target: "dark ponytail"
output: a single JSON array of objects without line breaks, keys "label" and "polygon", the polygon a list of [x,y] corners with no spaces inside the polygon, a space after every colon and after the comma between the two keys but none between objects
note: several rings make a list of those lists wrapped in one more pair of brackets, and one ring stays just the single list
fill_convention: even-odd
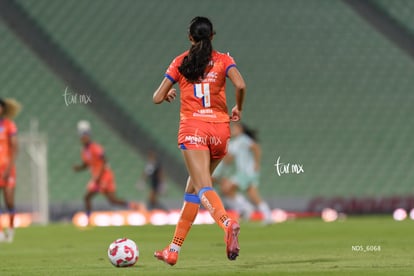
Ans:
[{"label": "dark ponytail", "polygon": [[6,102],[2,99],[0,99],[0,105],[4,110],[6,107]]},{"label": "dark ponytail", "polygon": [[178,68],[179,72],[190,82],[197,82],[201,80],[204,76],[205,71],[211,59],[211,55],[213,50],[212,46],[211,39],[214,34],[213,27],[211,22],[208,18],[204,17],[196,17],[190,22],[189,34],[195,42],[191,47],[187,56],[183,60],[182,64]]},{"label": "dark ponytail", "polygon": [[245,124],[241,123],[242,129],[243,129],[243,133],[250,137],[250,138],[256,142],[258,142],[257,133],[257,131],[249,127]]}]

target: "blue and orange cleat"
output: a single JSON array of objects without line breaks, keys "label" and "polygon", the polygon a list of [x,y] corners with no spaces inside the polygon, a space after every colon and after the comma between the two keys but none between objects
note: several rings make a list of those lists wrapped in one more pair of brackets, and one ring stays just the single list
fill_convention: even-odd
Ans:
[{"label": "blue and orange cleat", "polygon": [[227,256],[229,260],[236,260],[236,259],[239,254],[240,249],[238,240],[238,236],[240,231],[240,225],[236,222],[238,221],[231,220],[227,228],[225,237],[226,247]]},{"label": "blue and orange cleat", "polygon": [[170,247],[168,245],[166,248],[160,251],[155,251],[154,253],[154,257],[155,257],[159,260],[163,261],[168,264],[172,266],[176,264],[178,259],[178,252],[176,251],[170,251]]}]

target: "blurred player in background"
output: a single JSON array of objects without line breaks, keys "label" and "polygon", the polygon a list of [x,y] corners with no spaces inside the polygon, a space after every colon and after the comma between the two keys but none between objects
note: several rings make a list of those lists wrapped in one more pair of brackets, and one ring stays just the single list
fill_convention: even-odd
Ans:
[{"label": "blurred player in background", "polygon": [[229,155],[225,155],[227,156],[222,160],[215,170],[212,176],[214,183],[219,185],[225,207],[230,210],[234,210],[239,214],[241,218],[247,221],[250,220],[251,216],[255,209],[255,208],[245,197],[239,190],[237,186],[231,181],[231,177],[235,174],[235,170],[234,165]]},{"label": "blurred player in background", "polygon": [[225,178],[221,183],[223,193],[231,199],[232,204],[236,206],[236,208],[241,208],[249,212],[250,208],[245,201],[244,197],[239,196],[237,192],[238,191],[246,192],[251,202],[256,206],[263,216],[263,221],[266,225],[272,223],[271,211],[268,205],[261,197],[258,188],[260,177],[261,148],[257,141],[255,132],[251,130],[245,125],[239,122],[233,122],[231,126],[231,133],[232,137],[229,144],[229,151],[225,159],[227,164],[234,161],[235,169],[234,174],[228,178]]},{"label": "blurred player in background", "polygon": [[103,147],[91,139],[91,128],[88,121],[78,121],[78,132],[82,146],[83,146],[81,153],[82,163],[73,166],[74,171],[78,172],[89,168],[91,173],[91,179],[87,186],[87,191],[84,198],[86,213],[88,220],[92,210],[92,205],[91,201],[93,197],[99,193],[103,194],[107,199],[109,203],[127,208],[132,208],[136,209],[141,208],[137,203],[129,203],[123,199],[119,199],[116,195],[116,186],[113,173],[108,164],[105,155]]},{"label": "blurred player in background", "polygon": [[239,223],[229,217],[220,198],[212,186],[211,174],[227,152],[227,143],[230,137],[229,123],[230,119],[228,114],[225,91],[226,77],[230,79],[235,88],[236,96],[236,104],[232,109],[231,120],[240,120],[245,91],[245,83],[231,56],[213,50],[211,41],[215,33],[211,21],[204,17],[195,17],[191,22],[189,30],[190,49],[175,58],[168,68],[164,78],[159,87],[153,94],[153,102],[157,104],[165,101],[170,102],[176,98],[176,90],[172,88],[175,83],[179,83],[181,104],[180,111],[180,124],[178,136],[178,144],[183,156],[189,175],[184,197],[184,202],[172,241],[165,249],[154,253],[155,257],[171,265],[176,264],[178,257],[178,253],[197,215],[200,203],[208,210],[215,221],[225,232],[227,259],[235,260],[239,252],[238,236],[240,229]]},{"label": "blurred player in background", "polygon": [[15,208],[14,199],[16,180],[16,172],[15,163],[18,149],[17,132],[17,126],[12,120],[19,112],[21,108],[20,104],[13,99],[0,99],[0,188],[3,192],[4,199],[9,217],[9,226],[6,232],[3,231],[3,228],[0,221],[0,242],[9,241],[7,242],[12,242],[14,237],[14,226]]},{"label": "blurred player in background", "polygon": [[144,170],[142,174],[141,179],[145,182],[150,186],[150,191],[148,196],[147,209],[151,210],[152,209],[160,209],[167,210],[159,201],[159,196],[162,191],[164,183],[164,177],[160,160],[157,156],[156,152],[151,150],[147,154],[147,161]]}]

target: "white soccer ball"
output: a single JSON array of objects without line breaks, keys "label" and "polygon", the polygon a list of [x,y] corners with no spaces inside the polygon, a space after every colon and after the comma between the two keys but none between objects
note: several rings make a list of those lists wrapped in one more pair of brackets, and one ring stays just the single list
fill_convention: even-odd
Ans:
[{"label": "white soccer ball", "polygon": [[322,216],[323,221],[328,222],[332,222],[338,219],[338,213],[335,209],[329,208],[324,208],[321,213],[321,218]]},{"label": "white soccer ball", "polygon": [[77,123],[77,128],[79,135],[84,135],[82,134],[89,133],[91,131],[91,127],[90,122],[85,120],[82,120]]},{"label": "white soccer ball", "polygon": [[406,219],[407,217],[407,213],[405,209],[401,208],[397,208],[393,213],[393,216],[394,220],[398,221],[402,221]]},{"label": "white soccer ball", "polygon": [[108,257],[111,263],[116,267],[126,267],[133,266],[138,260],[139,256],[139,252],[138,248],[136,244],[133,240],[126,238],[118,239],[111,243],[108,249]]}]

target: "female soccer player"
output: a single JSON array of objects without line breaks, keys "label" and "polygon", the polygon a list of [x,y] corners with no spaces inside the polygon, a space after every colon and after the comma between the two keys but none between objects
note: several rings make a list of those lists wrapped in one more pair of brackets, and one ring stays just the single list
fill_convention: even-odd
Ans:
[{"label": "female soccer player", "polygon": [[230,178],[235,174],[235,170],[232,158],[228,153],[223,160],[216,168],[212,176],[213,181],[213,185],[216,184],[220,187],[223,202],[226,208],[236,211],[242,219],[246,220],[250,220],[251,216],[255,209],[255,208],[245,197],[238,189],[237,184],[236,186]]},{"label": "female soccer player", "polygon": [[3,192],[5,203],[9,216],[9,228],[5,234],[0,223],[0,242],[7,241],[12,243],[14,236],[14,219],[15,213],[14,198],[14,194],[16,182],[16,175],[15,162],[18,148],[17,133],[17,129],[16,124],[11,120],[20,112],[20,104],[12,99],[0,99],[0,188]]},{"label": "female soccer player", "polygon": [[117,198],[115,193],[116,189],[116,186],[112,170],[108,166],[102,146],[92,140],[90,134],[90,124],[86,121],[80,121],[78,124],[78,132],[80,136],[80,140],[83,146],[81,154],[82,159],[82,163],[73,166],[74,171],[78,172],[89,168],[92,177],[87,186],[87,191],[84,197],[86,212],[88,219],[91,213],[92,207],[91,201],[94,196],[99,193],[103,194],[111,204],[113,204],[125,207],[134,207],[133,204],[121,199]]},{"label": "female soccer player", "polygon": [[236,191],[239,190],[246,193],[251,201],[259,210],[263,215],[263,224],[272,224],[271,211],[268,205],[261,197],[257,188],[259,184],[260,170],[261,150],[260,146],[257,142],[254,132],[248,129],[246,126],[239,122],[233,122],[231,128],[232,137],[229,146],[229,152],[225,159],[230,160],[234,160],[236,171],[234,175],[230,177],[226,184],[230,186],[225,190],[228,190],[232,197],[236,199],[236,204],[241,205],[243,204],[242,198],[236,198]]},{"label": "female soccer player", "polygon": [[236,94],[236,104],[232,109],[231,120],[236,121],[240,120],[245,92],[245,83],[235,64],[233,58],[226,54],[213,50],[211,42],[215,33],[211,21],[204,17],[195,17],[190,24],[189,31],[190,49],[174,59],[166,71],[165,77],[153,95],[153,102],[159,104],[165,101],[170,102],[176,98],[176,90],[172,88],[175,83],[179,84],[181,94],[180,123],[178,137],[178,145],[181,150],[189,175],[184,196],[184,202],[171,244],[163,250],[154,252],[155,257],[171,265],[176,263],[180,249],[198,212],[200,202],[208,210],[216,222],[225,232],[226,249],[228,260],[235,260],[239,253],[238,235],[240,230],[238,222],[229,218],[219,196],[212,187],[211,175],[214,170],[226,153],[228,141],[230,137],[229,122],[230,120],[227,109],[225,90],[225,81],[227,76],[234,85]]},{"label": "female soccer player", "polygon": [[160,209],[167,210],[159,201],[159,197],[161,193],[164,183],[164,175],[161,162],[155,151],[150,150],[147,154],[147,160],[143,173],[142,171],[141,180],[145,181],[150,187],[150,191],[148,196],[147,209],[151,210],[154,209]]}]

